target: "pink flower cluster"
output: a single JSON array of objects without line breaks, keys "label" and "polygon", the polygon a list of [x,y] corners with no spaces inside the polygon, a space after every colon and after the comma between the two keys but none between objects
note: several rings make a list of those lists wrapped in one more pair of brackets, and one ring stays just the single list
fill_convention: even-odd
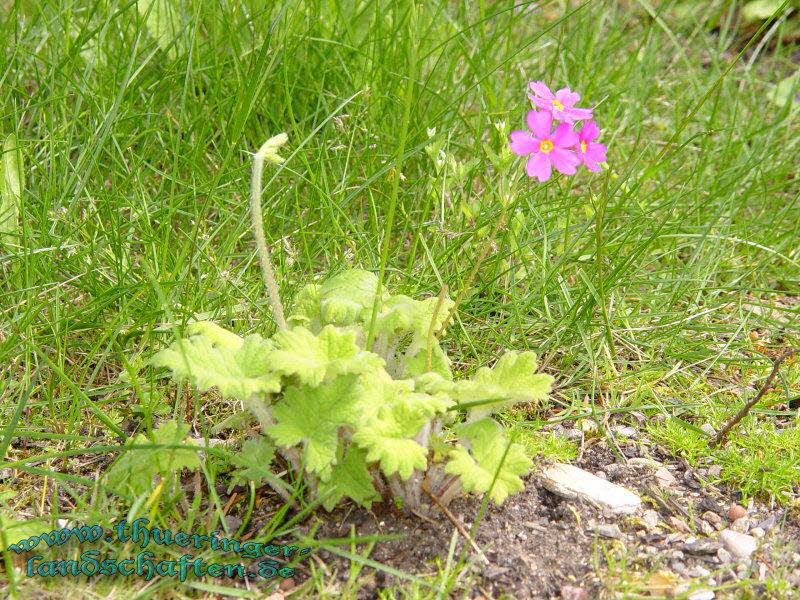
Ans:
[{"label": "pink flower cluster", "polygon": [[[599,164],[606,161],[606,146],[595,142],[600,133],[600,129],[592,119],[592,110],[574,107],[580,99],[579,95],[566,88],[558,90],[554,95],[542,81],[529,83],[532,93],[529,97],[534,107],[540,109],[528,111],[526,121],[530,132],[522,131],[513,131],[510,135],[512,153],[522,156],[529,156],[526,165],[527,176],[535,177],[541,182],[547,181],[551,175],[553,167],[562,174],[573,175],[577,172],[577,167],[582,163],[588,170],[596,172],[601,170]],[[577,132],[573,126],[576,121],[587,121]],[[554,120],[563,121],[551,130]]]}]

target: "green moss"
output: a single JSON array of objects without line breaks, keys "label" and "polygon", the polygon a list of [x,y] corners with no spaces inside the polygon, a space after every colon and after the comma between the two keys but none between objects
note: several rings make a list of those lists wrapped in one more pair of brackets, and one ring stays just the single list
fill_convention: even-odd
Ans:
[{"label": "green moss", "polygon": [[573,460],[577,457],[578,449],[575,443],[561,436],[555,436],[548,432],[536,432],[520,428],[513,430],[512,436],[515,442],[523,446],[527,455],[533,458],[545,458],[551,460],[563,462],[568,462]]},{"label": "green moss", "polygon": [[677,455],[684,457],[693,465],[699,464],[699,459],[710,456],[722,469],[720,476],[711,483],[725,483],[739,490],[745,498],[760,496],[774,499],[782,503],[788,502],[794,487],[800,485],[800,430],[796,427],[777,430],[772,423],[759,421],[750,415],[733,432],[721,448],[709,449],[707,436],[688,427],[678,419],[671,419],[666,422],[653,425],[647,428],[653,439]]}]

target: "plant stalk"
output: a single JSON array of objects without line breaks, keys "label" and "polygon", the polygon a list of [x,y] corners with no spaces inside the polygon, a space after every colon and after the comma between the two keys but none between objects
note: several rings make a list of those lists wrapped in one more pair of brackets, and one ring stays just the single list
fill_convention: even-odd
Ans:
[{"label": "plant stalk", "polygon": [[253,229],[259,255],[260,263],[274,317],[279,330],[287,329],[287,325],[271,260],[265,237],[261,201],[263,166],[264,161],[270,154],[275,163],[275,144],[273,139],[266,141],[254,156],[252,175],[250,205]]}]

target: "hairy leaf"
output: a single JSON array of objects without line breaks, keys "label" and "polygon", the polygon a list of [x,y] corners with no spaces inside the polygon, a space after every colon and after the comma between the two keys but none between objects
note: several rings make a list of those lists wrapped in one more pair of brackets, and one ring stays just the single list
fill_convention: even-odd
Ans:
[{"label": "hairy leaf", "polygon": [[330,512],[343,497],[348,497],[366,509],[370,509],[372,503],[380,498],[373,485],[372,477],[368,470],[366,460],[366,452],[352,445],[347,449],[344,459],[333,468],[331,478],[327,481],[321,482],[318,489],[318,494],[323,499],[323,507]]},{"label": "hairy leaf", "polygon": [[[8,514],[0,510],[0,552],[5,551],[9,546],[13,546],[24,540],[52,531],[52,526],[50,522],[31,519],[21,520],[16,519],[13,514]],[[22,549],[15,549],[18,554]]]},{"label": "hairy leaf", "polygon": [[[152,489],[154,475],[167,477],[179,472],[185,468],[194,469],[199,467],[200,463],[197,451],[187,448],[131,448],[124,451],[117,461],[106,471],[106,482],[109,488],[121,496],[133,499]],[[172,420],[162,424],[159,428],[154,430],[152,442],[143,434],[137,435],[129,445],[149,445],[154,444],[177,445],[196,445],[194,440],[186,439],[190,426]]]},{"label": "hairy leaf", "polygon": [[452,373],[450,368],[451,362],[437,342],[433,342],[431,349],[431,367],[429,371],[427,364],[427,347],[417,350],[413,345],[406,354],[405,372],[403,376],[410,377],[417,377],[426,373],[431,372],[435,373],[447,380],[452,380]]},{"label": "hairy leaf", "polygon": [[357,269],[340,272],[320,285],[314,284],[307,286],[299,293],[295,303],[295,312],[289,319],[290,323],[308,326],[314,332],[327,324],[345,326],[364,321],[367,312],[371,311],[377,289],[378,278],[372,273]]},{"label": "hairy leaf", "polygon": [[273,369],[287,376],[296,375],[301,382],[314,386],[318,385],[325,380],[347,373],[360,373],[381,368],[384,362],[374,354],[361,351],[356,343],[356,332],[340,329],[329,324],[317,336],[304,327],[300,326],[278,332],[273,338],[276,346],[268,355],[267,360]]},{"label": "hairy leaf", "polygon": [[471,409],[470,420],[476,420],[510,405],[522,402],[536,402],[546,399],[554,380],[550,375],[536,373],[537,364],[535,352],[507,352],[497,362],[493,368],[482,367],[471,381],[457,381],[454,394],[459,404],[486,403]]},{"label": "hairy leaf", "polygon": [[378,317],[376,328],[378,332],[396,336],[412,334],[414,339],[413,344],[419,347],[427,341],[432,322],[434,333],[438,333],[441,329],[449,311],[455,302],[446,297],[436,313],[438,298],[433,297],[422,300],[416,300],[404,295],[391,296],[386,303],[386,308]]},{"label": "hairy leaf", "polygon": [[452,403],[448,398],[412,392],[414,382],[385,380],[378,384],[366,385],[363,399],[375,398],[360,410],[361,416],[357,430],[352,437],[353,441],[363,448],[368,449],[367,461],[380,461],[381,468],[387,476],[398,472],[402,479],[408,479],[415,468],[424,470],[427,464],[427,450],[414,440],[420,429],[438,413],[444,412]]},{"label": "hairy leaf", "polygon": [[483,493],[491,491],[491,498],[498,504],[502,504],[508,495],[521,491],[525,487],[520,477],[528,472],[533,463],[524,451],[523,447],[517,444],[510,444],[501,426],[493,420],[487,418],[460,426],[457,430],[467,441],[470,451],[459,445],[449,453],[450,460],[445,467],[445,472],[459,476],[463,488],[466,492]]},{"label": "hairy leaf", "polygon": [[303,385],[299,387],[291,386],[285,390],[283,399],[276,403],[273,408],[273,414],[278,424],[268,428],[267,432],[280,447],[292,447],[302,442],[305,449],[304,457],[307,471],[319,473],[321,479],[326,480],[337,461],[337,449],[339,442],[339,427],[356,424],[358,417],[356,406],[361,391],[355,375],[350,374],[337,377],[318,387]]},{"label": "hairy leaf", "polygon": [[268,438],[262,437],[248,439],[243,445],[240,453],[235,454],[231,462],[239,468],[233,478],[237,482],[254,481],[258,483],[265,479],[271,479],[273,475],[269,468],[275,455],[275,448]]},{"label": "hairy leaf", "polygon": [[274,393],[280,391],[280,376],[269,368],[267,357],[274,344],[257,334],[242,338],[210,322],[198,322],[187,327],[188,337],[177,341],[151,358],[152,366],[171,368],[175,380],[187,379],[201,391],[216,387],[225,396],[232,396],[245,401],[255,394]]}]

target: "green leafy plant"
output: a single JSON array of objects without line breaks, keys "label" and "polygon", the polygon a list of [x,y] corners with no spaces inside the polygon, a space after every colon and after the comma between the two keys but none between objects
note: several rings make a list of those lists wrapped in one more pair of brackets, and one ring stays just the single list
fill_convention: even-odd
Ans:
[{"label": "green leafy plant", "polygon": [[491,415],[516,403],[538,403],[546,400],[554,379],[538,372],[535,353],[507,351],[493,366],[480,368],[472,379],[454,380],[449,356],[439,343],[456,304],[444,290],[436,297],[416,299],[382,290],[377,275],[360,269],[347,270],[300,289],[289,317],[285,319],[264,237],[259,197],[263,162],[282,163],[277,151],[287,138],[283,135],[270,139],[255,155],[251,206],[261,264],[279,330],[268,340],[256,333],[243,338],[206,320],[188,325],[185,336],[152,357],[153,366],[170,368],[174,380],[189,380],[198,390],[218,389],[221,394],[240,400],[259,420],[263,438],[244,447],[245,452],[259,451],[259,462],[239,461],[246,472],[240,476],[261,477],[276,450],[328,511],[344,497],[368,508],[374,501],[391,499],[409,509],[420,509],[424,491],[446,505],[459,491],[487,493],[498,503],[524,487],[521,478],[532,466],[522,447],[511,442],[502,426]]},{"label": "green leafy plant", "polygon": [[[175,483],[175,478],[184,468],[193,469],[199,467],[200,463],[197,451],[187,448],[175,447],[194,443],[186,438],[190,426],[173,421],[167,421],[154,431],[152,441],[144,434],[137,435],[131,442],[131,446],[151,445],[155,448],[130,448],[122,454],[106,473],[106,485],[119,495],[133,500],[142,495],[152,491],[154,478],[159,476],[164,484]],[[161,445],[168,447],[157,447]]]},{"label": "green leafy plant", "polygon": [[[176,380],[188,379],[198,390],[218,389],[222,394],[241,400],[259,419],[265,438],[261,440],[262,468],[270,456],[263,445],[271,442],[317,494],[328,510],[345,496],[368,508],[373,501],[393,496],[410,508],[419,508],[423,488],[448,502],[458,491],[459,485],[468,492],[489,493],[499,503],[522,488],[521,478],[532,465],[521,446],[510,443],[503,428],[490,415],[515,403],[537,403],[546,400],[553,380],[549,375],[536,373],[536,355],[531,352],[506,352],[492,368],[480,368],[472,379],[454,380],[448,358],[434,334],[441,334],[449,297],[418,300],[402,295],[384,295],[380,299],[374,346],[365,349],[366,330],[377,285],[377,276],[364,270],[347,270],[320,284],[309,284],[299,294],[294,311],[288,318],[290,326],[266,340],[257,333],[242,338],[208,321],[189,324],[185,337],[153,356],[152,365],[169,368]],[[465,423],[455,423],[462,412],[466,417]]]}]

